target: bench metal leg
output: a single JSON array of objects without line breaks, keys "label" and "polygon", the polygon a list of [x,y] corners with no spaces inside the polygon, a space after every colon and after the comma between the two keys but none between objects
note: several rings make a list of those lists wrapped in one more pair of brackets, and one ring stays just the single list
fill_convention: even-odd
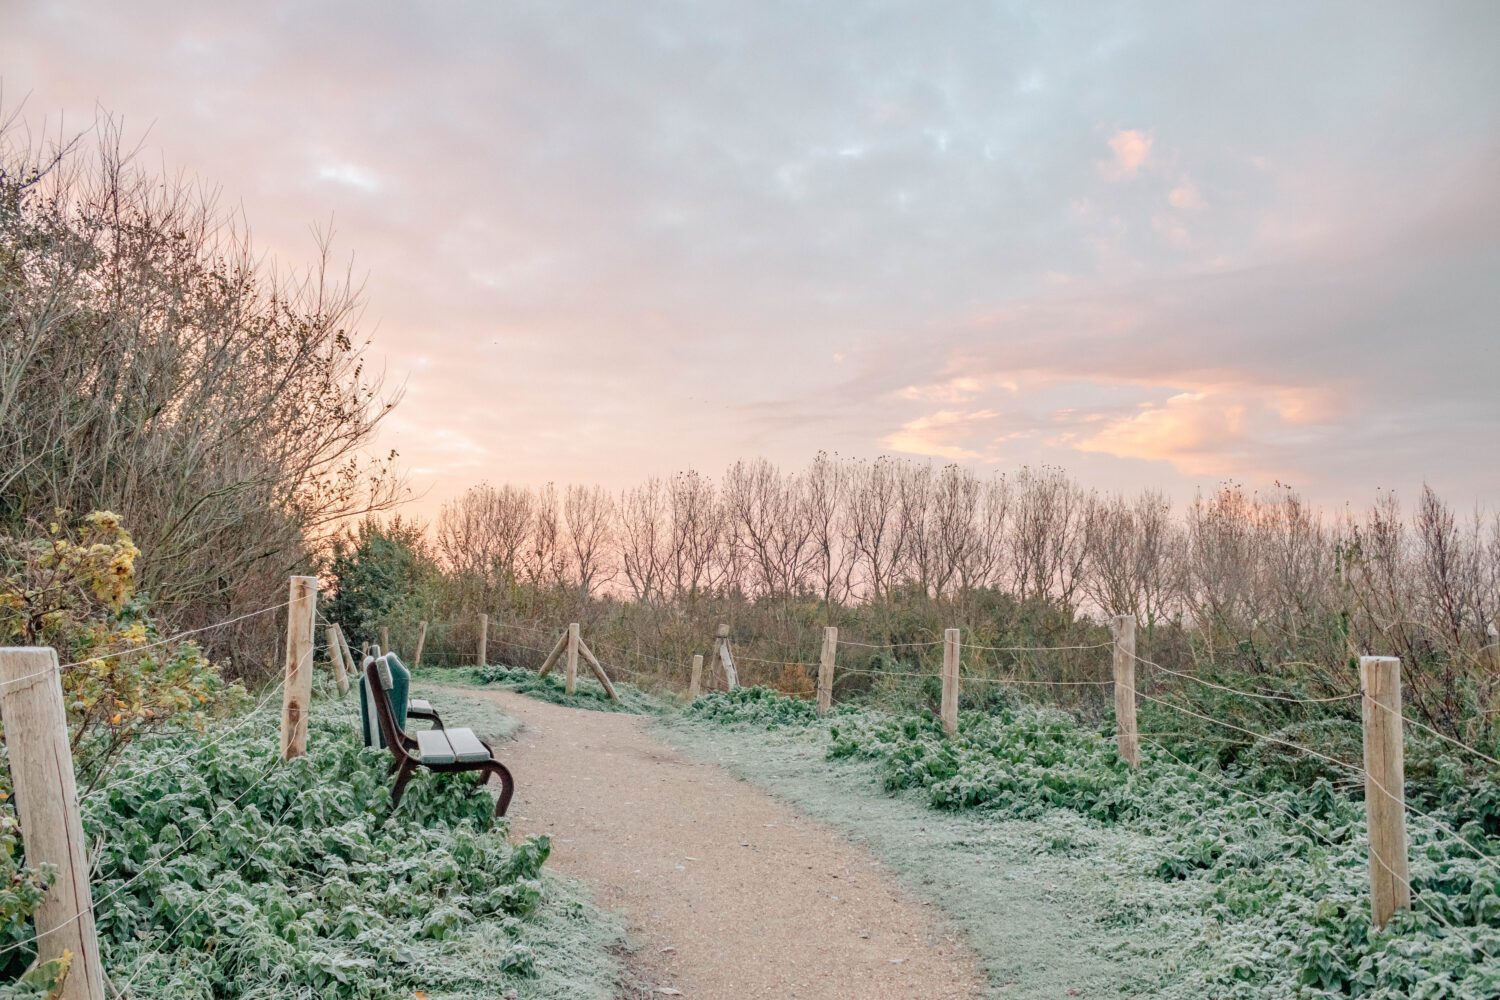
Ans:
[{"label": "bench metal leg", "polygon": [[493,761],[486,767],[485,778],[487,782],[491,774],[499,775],[502,786],[494,813],[495,818],[503,817],[506,813],[514,792],[515,785],[513,777],[508,769],[502,764],[497,761]]},{"label": "bench metal leg", "polygon": [[416,764],[409,759],[405,759],[401,764],[392,790],[392,812],[398,807],[407,784],[416,768]]}]

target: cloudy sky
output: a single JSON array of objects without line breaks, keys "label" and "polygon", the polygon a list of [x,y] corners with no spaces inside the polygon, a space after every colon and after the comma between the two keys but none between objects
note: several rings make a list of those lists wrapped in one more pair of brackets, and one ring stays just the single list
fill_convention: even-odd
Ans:
[{"label": "cloudy sky", "polygon": [[691,465],[711,473],[752,454],[799,466],[820,449],[858,456],[897,453],[989,469],[1055,462],[1102,489],[1158,485],[1181,496],[1229,477],[1256,486],[1285,481],[1327,503],[1430,482],[1461,502],[1496,499],[1500,482],[1500,3],[1465,3],[594,3],[139,3],[0,0],[0,83],[29,122],[86,126],[103,106],[167,165],[213,181],[249,218],[260,246],[295,264],[313,255],[312,225],[334,220],[338,251],[355,254],[377,359],[407,392],[381,443],[399,449],[427,510],[475,480],[627,482]]}]

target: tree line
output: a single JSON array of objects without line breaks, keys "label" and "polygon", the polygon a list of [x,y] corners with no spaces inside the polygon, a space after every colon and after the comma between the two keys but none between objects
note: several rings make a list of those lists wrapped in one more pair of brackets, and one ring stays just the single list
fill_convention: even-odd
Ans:
[{"label": "tree line", "polygon": [[[1288,487],[1260,493],[1230,482],[1179,505],[1154,489],[1127,496],[1087,489],[1059,467],[1026,468],[992,477],[967,468],[889,457],[855,461],[821,453],[807,467],[787,471],[761,459],[737,461],[717,479],[689,470],[612,492],[595,485],[477,485],[445,505],[430,528],[406,523],[404,542],[431,566],[406,612],[386,617],[434,620],[436,655],[465,656],[479,611],[522,627],[581,618],[643,670],[661,650],[673,664],[704,648],[717,620],[732,622],[744,650],[773,664],[815,662],[817,625],[840,624],[879,644],[931,640],[953,625],[984,645],[1066,645],[1108,638],[1103,623],[1115,613],[1137,616],[1144,655],[1170,668],[1229,675],[1237,683],[1319,695],[1357,689],[1354,657],[1375,653],[1401,656],[1408,669],[1409,700],[1429,719],[1447,726],[1482,717],[1494,704],[1500,593],[1500,519],[1480,511],[1463,517],[1428,488],[1409,509],[1389,492],[1362,510],[1319,511]],[[1036,654],[1018,665],[1041,676],[1071,676],[1097,669],[1098,657]]]}]

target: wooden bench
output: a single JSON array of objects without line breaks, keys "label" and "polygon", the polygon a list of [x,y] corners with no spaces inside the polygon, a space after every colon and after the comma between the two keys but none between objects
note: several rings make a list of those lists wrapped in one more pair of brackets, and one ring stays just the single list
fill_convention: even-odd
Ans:
[{"label": "wooden bench", "polygon": [[434,729],[441,730],[445,728],[438,713],[426,699],[413,698],[408,701],[407,716],[412,719],[420,719],[431,722]]},{"label": "wooden bench", "polygon": [[414,740],[397,726],[388,693],[393,685],[390,667],[383,657],[378,659],[372,657],[364,666],[367,689],[374,694],[375,707],[384,740],[393,757],[392,770],[396,775],[392,793],[392,810],[398,806],[411,776],[420,767],[439,773],[482,772],[485,784],[492,775],[500,777],[501,789],[494,812],[495,817],[505,816],[514,791],[514,780],[508,769],[495,758],[492,748],[467,728],[444,729],[438,728],[418,732]]},{"label": "wooden bench", "polygon": [[[404,730],[405,725],[413,719],[427,721],[436,729],[444,729],[444,724],[432,704],[424,699],[406,697],[404,713],[395,711],[395,705],[410,693],[411,674],[394,652],[382,654],[376,645],[361,664],[361,674],[358,682],[362,731],[367,746],[383,748],[385,743],[374,709],[373,689],[365,676],[365,671],[372,659],[384,659],[390,664],[394,681],[392,704],[398,729]],[[415,744],[408,741],[408,748],[415,748]]]}]

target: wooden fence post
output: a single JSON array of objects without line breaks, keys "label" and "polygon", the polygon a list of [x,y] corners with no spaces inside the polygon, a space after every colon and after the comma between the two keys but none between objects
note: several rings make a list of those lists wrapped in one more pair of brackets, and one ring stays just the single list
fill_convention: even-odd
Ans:
[{"label": "wooden fence post", "polygon": [[347,672],[350,677],[360,677],[363,664],[356,666],[347,638],[341,626],[335,626],[338,636]]},{"label": "wooden fence post", "polygon": [[688,692],[688,699],[690,703],[696,701],[700,695],[704,659],[702,654],[694,654],[692,658],[690,681]]},{"label": "wooden fence post", "polygon": [[569,636],[567,630],[560,635],[552,649],[543,662],[538,672],[538,676],[546,676],[569,645]]},{"label": "wooden fence post", "polygon": [[573,622],[568,626],[567,643],[567,652],[565,664],[565,693],[571,695],[575,692],[579,650],[580,627],[578,622]]},{"label": "wooden fence post", "polygon": [[618,702],[619,697],[608,675],[603,666],[584,639],[580,636],[577,643],[579,652],[590,666],[597,679],[604,688],[611,700]]},{"label": "wooden fence post", "polygon": [[480,632],[478,646],[478,666],[483,667],[487,665],[487,648],[488,626],[489,617],[487,613],[479,614]]},{"label": "wooden fence post", "polygon": [[389,640],[389,630],[388,626],[380,626],[379,633],[380,646],[383,653],[389,653],[393,651]]},{"label": "wooden fence post", "polygon": [[421,659],[425,643],[425,638],[428,624],[426,620],[419,621],[419,627],[413,662],[413,667],[419,667],[421,663]]},{"label": "wooden fence post", "polygon": [[336,626],[330,625],[325,629],[325,642],[338,692],[341,696],[347,694],[349,687],[349,680],[346,668],[338,630]]},{"label": "wooden fence post", "polygon": [[282,758],[287,761],[307,753],[308,714],[311,697],[311,683],[313,668],[313,637],[316,608],[317,578],[310,576],[295,576],[290,579],[281,737]]},{"label": "wooden fence post", "polygon": [[817,711],[821,716],[830,710],[834,679],[838,632],[837,627],[825,627],[820,662],[817,692]]},{"label": "wooden fence post", "polygon": [[1400,662],[1399,658],[1367,656],[1360,659],[1362,702],[1364,767],[1366,776],[1366,805],[1368,820],[1368,850],[1373,919],[1376,926],[1382,928],[1397,910],[1411,909],[1404,796],[1404,757]]},{"label": "wooden fence post", "polygon": [[56,874],[35,914],[38,958],[43,963],[72,954],[65,982],[56,996],[64,1000],[105,1000],[104,976],[97,942],[84,834],[78,810],[76,783],[56,653],[51,647],[0,648],[0,706],[27,865],[55,865]]},{"label": "wooden fence post", "polygon": [[1136,620],[1134,614],[1116,615],[1113,655],[1114,690],[1117,727],[1117,745],[1120,756],[1132,767],[1139,766],[1139,744],[1137,724],[1137,702],[1135,682],[1135,632]]},{"label": "wooden fence post", "polygon": [[714,653],[720,661],[725,673],[726,689],[733,690],[738,687],[737,670],[729,644],[730,626],[726,623],[720,623],[716,629]]},{"label": "wooden fence post", "polygon": [[942,673],[941,718],[943,728],[949,737],[956,735],[958,722],[960,659],[960,630],[955,628],[945,629]]}]

